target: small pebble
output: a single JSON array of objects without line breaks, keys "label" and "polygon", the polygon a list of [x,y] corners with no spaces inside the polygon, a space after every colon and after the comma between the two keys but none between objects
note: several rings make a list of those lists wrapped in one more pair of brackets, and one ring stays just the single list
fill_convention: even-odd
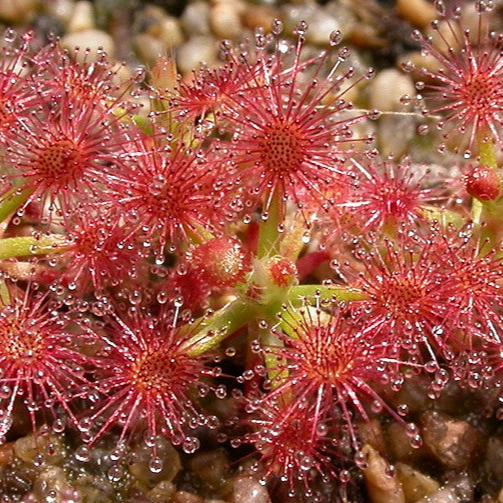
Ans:
[{"label": "small pebble", "polygon": [[382,71],[371,81],[368,87],[370,108],[385,111],[395,111],[404,109],[400,102],[401,97],[405,95],[411,96],[415,96],[415,89],[414,84],[410,76],[394,68],[390,68]]},{"label": "small pebble", "polygon": [[233,0],[216,0],[210,11],[210,17],[209,17],[211,29],[217,38],[226,39],[236,39],[241,35],[242,31],[239,4]]},{"label": "small pebble", "polygon": [[63,502],[62,497],[64,493],[68,493],[71,489],[67,480],[64,469],[60,467],[51,466],[41,470],[38,474],[36,481],[35,481],[33,490],[34,494],[37,498],[37,501],[45,502],[50,501],[51,493],[54,493],[58,496],[51,501]]},{"label": "small pebble", "polygon": [[470,424],[465,421],[451,419],[444,414],[432,411],[426,411],[421,418],[421,424],[423,437],[425,445],[438,460],[445,466],[452,469],[459,469],[467,466],[474,456],[476,450],[479,445],[479,434]]},{"label": "small pebble", "polygon": [[343,29],[338,19],[328,14],[325,10],[317,9],[313,13],[309,19],[309,29],[306,35],[306,40],[312,44],[321,45],[329,45],[330,34],[335,31]]},{"label": "small pebble", "polygon": [[204,500],[198,496],[188,492],[184,491],[177,491],[174,495],[170,501],[170,503],[204,503]]},{"label": "small pebble", "polygon": [[148,493],[148,499],[154,503],[164,503],[171,500],[171,496],[172,497],[176,490],[175,486],[172,482],[168,481],[161,481],[152,489]]},{"label": "small pebble", "polygon": [[234,479],[232,496],[231,501],[233,503],[272,503],[267,490],[267,489],[259,484],[258,481],[250,477],[238,477]]},{"label": "small pebble", "polygon": [[440,486],[438,482],[408,465],[403,463],[397,463],[396,466],[397,472],[397,476],[401,484],[404,494],[406,503],[414,503],[421,499],[434,493],[438,490]]},{"label": "small pebble", "polygon": [[75,3],[71,0],[53,0],[46,3],[45,7],[46,13],[55,18],[59,21],[64,25],[68,23],[72,17],[75,7]]},{"label": "small pebble", "polygon": [[251,30],[261,27],[268,31],[269,31],[274,19],[278,18],[278,12],[272,7],[265,5],[252,5],[254,4],[248,6],[242,17],[243,25]]},{"label": "small pebble", "polygon": [[390,476],[388,462],[382,458],[377,451],[367,444],[363,447],[362,452],[366,456],[368,465],[363,471],[365,483],[370,501],[374,503],[405,503],[405,496],[399,481],[395,474]]},{"label": "small pebble", "polygon": [[381,155],[386,156],[400,157],[406,154],[408,150],[410,142],[416,137],[416,121],[414,117],[408,116],[394,116],[384,115],[379,119],[378,130],[378,141],[381,151]]},{"label": "small pebble", "polygon": [[177,19],[170,16],[166,16],[160,23],[159,37],[164,43],[168,48],[173,48],[177,47],[182,44],[184,40],[184,36],[179,23]]},{"label": "small pebble", "polygon": [[326,13],[337,20],[341,28],[343,38],[347,38],[360,28],[361,23],[357,21],[354,12],[349,7],[350,3],[346,2],[342,2],[339,0],[332,0],[327,3],[324,8]]},{"label": "small pebble", "polygon": [[485,465],[487,471],[492,474],[495,479],[503,481],[503,437],[492,437],[488,439],[486,452],[486,456]]},{"label": "small pebble", "polygon": [[91,29],[65,35],[61,40],[61,46],[73,53],[73,51],[77,46],[81,49],[77,54],[77,60],[82,61],[85,55],[85,49],[90,49],[90,53],[86,58],[87,63],[96,60],[98,48],[104,50],[110,58],[113,58],[114,52],[114,43],[112,37],[107,33],[100,30]]},{"label": "small pebble", "polygon": [[[281,7],[280,18],[283,20],[286,32],[293,32],[301,21],[306,21],[309,26],[310,21],[316,10],[320,8],[318,5],[309,2],[301,5],[294,5],[290,3],[287,3]],[[310,25],[308,29],[312,29]]]},{"label": "small pebble", "polygon": [[437,13],[433,5],[426,0],[397,0],[396,5],[396,10],[399,16],[400,16],[414,25],[423,28],[429,25],[436,17]]},{"label": "small pebble", "polygon": [[211,487],[216,488],[226,481],[226,477],[230,469],[230,463],[224,449],[218,449],[213,451],[200,453],[194,456],[189,462],[189,467],[203,482]]},{"label": "small pebble", "polygon": [[210,15],[210,7],[208,3],[201,0],[196,1],[188,4],[183,13],[180,19],[182,27],[187,35],[191,37],[198,35],[210,35],[210,25],[209,21]]},{"label": "small pebble", "polygon": [[74,33],[87,30],[96,28],[94,18],[95,17],[94,10],[92,3],[88,1],[78,1],[75,5],[72,16],[68,22],[67,27],[67,33]]},{"label": "small pebble", "polygon": [[211,65],[215,63],[217,58],[217,49],[215,41],[213,38],[204,36],[195,36],[186,42],[177,49],[177,60],[180,71],[184,74],[188,74],[202,62]]},{"label": "small pebble", "polygon": [[137,445],[134,449],[134,462],[129,465],[129,472],[137,479],[148,484],[152,487],[159,481],[165,481],[170,482],[174,479],[181,469],[181,461],[177,450],[168,442],[163,439],[158,441],[157,450],[157,455],[162,461],[158,470],[152,471],[151,457],[152,453],[149,447],[143,444]]},{"label": "small pebble", "polygon": [[139,33],[133,39],[133,46],[139,59],[147,65],[154,66],[158,59],[165,54],[166,50],[165,46],[162,41],[155,37],[146,33]]},{"label": "small pebble", "polygon": [[465,503],[474,501],[473,498],[473,484],[466,475],[463,475],[456,480],[447,484],[434,493],[419,500],[417,503]]},{"label": "small pebble", "polygon": [[32,20],[39,4],[39,0],[0,0],[0,20],[7,23],[18,24],[26,23]]}]

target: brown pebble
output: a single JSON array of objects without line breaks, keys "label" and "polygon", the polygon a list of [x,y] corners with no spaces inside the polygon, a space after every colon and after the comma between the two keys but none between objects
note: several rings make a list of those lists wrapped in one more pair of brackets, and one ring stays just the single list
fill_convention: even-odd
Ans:
[{"label": "brown pebble", "polygon": [[213,451],[200,453],[195,456],[190,460],[189,465],[190,469],[206,484],[214,488],[218,487],[226,481],[226,476],[230,468],[230,464],[224,449],[218,449]]},{"label": "brown pebble", "polygon": [[184,491],[177,491],[170,501],[170,503],[204,503],[204,500],[198,496],[188,492]]},{"label": "brown pebble", "polygon": [[480,441],[479,433],[466,421],[450,419],[447,415],[432,411],[428,411],[421,416],[421,422],[423,438],[426,446],[430,451],[444,466],[454,469],[459,469],[468,465],[472,459]]},{"label": "brown pebble", "polygon": [[251,477],[239,477],[234,479],[232,496],[231,501],[233,503],[272,503],[267,490],[267,489],[259,484],[257,480]]},{"label": "brown pebble", "polygon": [[362,452],[366,455],[368,466],[363,471],[366,486],[370,501],[374,503],[405,503],[405,496],[399,481],[396,475],[389,475],[389,465],[387,461],[379,455],[379,453],[368,444],[363,447]]},{"label": "brown pebble", "polygon": [[12,442],[1,446],[0,447],[0,468],[10,463],[12,460],[14,456],[14,451]]},{"label": "brown pebble", "polygon": [[434,493],[438,490],[440,486],[438,482],[430,477],[416,470],[407,464],[401,463],[397,463],[396,466],[397,472],[397,476],[400,481],[405,497],[406,503],[414,503],[421,499]]},{"label": "brown pebble", "polygon": [[490,437],[487,444],[485,466],[487,471],[492,474],[495,479],[503,481],[503,437]]},{"label": "brown pebble", "polygon": [[423,28],[429,25],[429,23],[435,19],[436,15],[436,11],[433,5],[426,0],[397,0],[396,6],[397,14],[414,25]]},{"label": "brown pebble", "polygon": [[387,434],[387,444],[389,451],[393,456],[393,459],[401,461],[412,461],[417,459],[424,455],[424,447],[414,448],[411,443],[410,439],[407,435],[404,427],[398,423],[393,422],[389,426],[386,432]]},{"label": "brown pebble", "polygon": [[148,498],[154,503],[164,503],[171,500],[170,499],[176,491],[175,487],[173,483],[169,481],[161,481],[152,489],[148,493]]},{"label": "brown pebble", "polygon": [[251,30],[259,28],[263,28],[267,31],[270,30],[273,20],[278,17],[278,12],[272,7],[265,5],[250,5],[245,11],[242,17],[243,25]]}]

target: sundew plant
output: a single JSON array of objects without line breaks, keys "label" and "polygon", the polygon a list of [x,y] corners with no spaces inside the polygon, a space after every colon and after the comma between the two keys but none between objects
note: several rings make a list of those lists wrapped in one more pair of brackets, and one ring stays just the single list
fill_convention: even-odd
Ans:
[{"label": "sundew plant", "polygon": [[[477,27],[463,25],[462,10],[436,2],[438,16],[427,35],[416,30],[411,36],[433,63],[426,69],[405,61],[402,68],[416,79],[417,96],[407,98],[424,144],[446,162],[434,174],[411,156],[398,158],[381,154],[372,134],[382,115],[401,115],[350,103],[353,88],[364,88],[376,72],[354,64],[340,32],[333,32],[325,50],[316,54],[305,50],[306,22],[288,34],[279,20],[239,46],[221,42],[222,66],[197,69],[189,80],[178,77],[174,59],[162,56],[154,67],[125,81],[105,53],[79,63],[55,41],[39,50],[30,33],[6,32],[0,59],[0,142],[2,155],[0,185],[0,441],[16,438],[16,422],[27,422],[37,439],[42,427],[80,439],[79,458],[84,464],[96,449],[108,448],[118,468],[133,443],[145,443],[152,474],[164,469],[160,442],[168,442],[190,456],[211,436],[229,448],[265,486],[282,488],[293,501],[323,501],[319,488],[329,483],[344,495],[368,463],[361,426],[376,419],[401,425],[413,450],[423,443],[414,415],[398,397],[405,382],[420,375],[434,401],[448,383],[498,394],[503,375],[503,284],[501,166],[503,143],[503,36],[491,28],[493,1],[476,1]],[[234,417],[220,418],[218,402],[234,400]],[[503,418],[497,399],[490,414]]]}]

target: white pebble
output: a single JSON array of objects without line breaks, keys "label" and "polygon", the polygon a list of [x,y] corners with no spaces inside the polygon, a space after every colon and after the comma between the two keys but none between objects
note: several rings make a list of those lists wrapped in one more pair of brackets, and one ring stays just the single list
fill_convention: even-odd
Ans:
[{"label": "white pebble", "polygon": [[210,7],[205,1],[199,0],[192,3],[188,4],[183,13],[180,20],[183,28],[187,35],[191,36],[202,35],[210,35],[210,29],[209,21],[210,13]]},{"label": "white pebble", "polygon": [[158,38],[146,33],[142,33],[135,36],[133,40],[133,46],[139,58],[147,65],[154,65],[158,58],[165,54],[166,50],[164,43]]},{"label": "white pebble", "polygon": [[415,89],[412,79],[407,75],[393,68],[382,70],[373,81],[369,84],[368,89],[371,109],[377,109],[383,111],[395,111],[403,109],[399,99],[404,95],[415,96]]},{"label": "white pebble", "polygon": [[239,8],[236,2],[230,2],[226,0],[222,1],[221,0],[216,2],[211,9],[210,14],[210,24],[214,33],[218,38],[229,39],[237,38],[241,33],[242,29]]},{"label": "white pebble", "polygon": [[100,30],[91,29],[65,35],[61,40],[61,46],[71,52],[78,47],[80,49],[76,55],[78,62],[83,60],[85,49],[90,49],[90,54],[86,57],[86,61],[91,62],[97,58],[98,49],[102,49],[107,53],[109,57],[113,58],[114,52],[114,43],[112,37],[108,34]]},{"label": "white pebble", "polygon": [[179,69],[183,74],[187,74],[201,63],[206,63],[210,65],[216,62],[217,52],[216,44],[213,38],[205,36],[197,36],[192,38],[177,49],[177,61]]},{"label": "white pebble", "polygon": [[45,7],[46,13],[55,18],[65,25],[69,22],[73,15],[75,7],[75,3],[71,0],[54,0],[47,3]]},{"label": "white pebble", "polygon": [[94,10],[93,6],[91,2],[85,1],[78,1],[75,5],[72,15],[68,23],[67,28],[67,33],[74,33],[78,32],[92,29],[96,28],[94,20]]},{"label": "white pebble", "polygon": [[231,502],[234,503],[271,503],[271,501],[267,489],[259,484],[258,481],[250,477],[240,477],[234,480],[232,497]]},{"label": "white pebble", "polygon": [[9,23],[15,24],[28,22],[32,19],[35,13],[35,10],[39,3],[38,0],[0,0],[0,20]]}]

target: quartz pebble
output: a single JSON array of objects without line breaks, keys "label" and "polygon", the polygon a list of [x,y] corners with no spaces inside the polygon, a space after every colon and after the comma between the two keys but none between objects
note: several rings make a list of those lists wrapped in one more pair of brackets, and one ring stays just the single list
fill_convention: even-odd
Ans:
[{"label": "quartz pebble", "polygon": [[[94,29],[89,29],[65,35],[61,40],[61,46],[72,53],[75,48],[80,48],[81,50],[76,53],[77,60],[81,62],[85,56],[87,62],[91,62],[96,61],[98,50],[103,50],[107,53],[109,57],[113,58],[114,52],[114,43],[112,37],[107,33],[103,31]],[[90,53],[86,56],[84,49],[90,49]]]},{"label": "quartz pebble", "polygon": [[224,449],[218,449],[213,451],[200,453],[194,456],[189,462],[189,467],[204,483],[213,488],[220,486],[224,481],[230,469],[230,464]]},{"label": "quartz pebble", "polygon": [[176,489],[173,483],[169,481],[160,481],[154,488],[149,491],[148,496],[149,500],[155,503],[163,503],[170,500],[174,493]]},{"label": "quartz pebble", "polygon": [[59,21],[64,25],[68,23],[72,17],[75,7],[75,3],[71,0],[53,0],[46,3],[45,7],[45,11],[51,16],[55,18]]},{"label": "quartz pebble", "polygon": [[406,154],[410,143],[416,135],[416,122],[414,118],[409,116],[393,116],[383,115],[379,121],[378,130],[378,140],[382,155],[387,156],[400,157]]},{"label": "quartz pebble", "polygon": [[429,23],[436,18],[436,11],[433,5],[426,0],[397,0],[396,7],[397,14],[414,25],[423,28],[429,25]]},{"label": "quartz pebble", "polygon": [[272,503],[267,490],[267,489],[259,484],[258,481],[251,477],[238,477],[234,479],[232,496],[231,501],[233,503]]},{"label": "quartz pebble", "polygon": [[183,13],[180,20],[182,27],[187,35],[191,37],[199,35],[210,35],[210,25],[209,21],[210,15],[210,7],[208,3],[202,0],[198,0],[188,4]]},{"label": "quartz pebble", "polygon": [[211,28],[216,37],[224,39],[234,39],[239,37],[242,31],[241,20],[240,15],[242,10],[238,1],[234,0],[214,0],[214,4],[211,9],[209,19]]},{"label": "quartz pebble", "polygon": [[410,439],[402,425],[395,422],[392,422],[387,429],[388,446],[391,454],[392,454],[394,459],[401,461],[412,462],[424,455],[424,446],[415,449],[411,444]]},{"label": "quartz pebble", "polygon": [[173,47],[177,47],[182,44],[184,40],[184,36],[178,21],[175,17],[167,16],[160,22],[159,37],[164,43],[168,48]]},{"label": "quartz pebble", "polygon": [[216,63],[217,51],[215,40],[213,38],[204,36],[195,36],[186,42],[177,49],[177,60],[179,69],[183,74],[187,74],[203,62],[209,65]]},{"label": "quartz pebble", "polygon": [[68,22],[67,27],[67,33],[73,33],[96,28],[94,20],[95,15],[94,11],[93,6],[90,1],[78,1],[75,5],[72,15]]},{"label": "quartz pebble", "polygon": [[151,488],[157,481],[167,481],[171,482],[177,475],[181,468],[181,461],[177,450],[171,444],[164,440],[159,440],[157,447],[157,455],[162,461],[158,470],[152,471],[151,452],[148,446],[141,444],[135,447],[134,452],[134,462],[129,467],[130,473],[137,479],[146,483],[151,483]]},{"label": "quartz pebble", "polygon": [[312,44],[321,45],[328,45],[329,43],[331,33],[338,30],[342,30],[342,27],[339,21],[324,10],[319,9],[314,11],[309,20],[309,29],[306,36],[306,40]]},{"label": "quartz pebble", "polygon": [[173,496],[171,500],[170,501],[169,499],[170,503],[204,503],[204,500],[198,496],[194,494],[184,491],[177,491]]},{"label": "quartz pebble", "polygon": [[380,454],[368,444],[363,447],[362,451],[367,459],[367,466],[363,471],[364,478],[368,493],[371,502],[376,503],[405,503],[405,496],[399,481],[396,475],[389,475],[389,465]]},{"label": "quartz pebble", "polygon": [[18,24],[26,23],[32,19],[39,4],[39,0],[0,0],[0,20],[7,23]]},{"label": "quartz pebble", "polygon": [[[62,502],[64,495],[73,492],[70,487],[66,479],[66,475],[64,469],[60,467],[50,466],[41,471],[38,475],[34,485],[34,494],[37,498],[37,501],[53,501]],[[57,499],[49,499],[53,494],[56,495]]]},{"label": "quartz pebble", "polygon": [[403,108],[399,100],[405,95],[415,96],[415,88],[412,79],[407,75],[394,68],[389,68],[380,72],[368,87],[370,108],[385,111],[395,111]]},{"label": "quartz pebble", "polygon": [[406,503],[414,503],[421,499],[434,493],[438,490],[440,486],[438,482],[408,465],[403,463],[397,463],[396,466],[397,472],[397,476],[401,484],[404,494]]},{"label": "quartz pebble", "polygon": [[486,470],[491,473],[494,479],[503,481],[503,437],[489,437],[487,444],[485,464]]},{"label": "quartz pebble", "polygon": [[473,501],[473,484],[465,474],[458,478],[458,479],[447,484],[434,493],[421,499],[416,503],[463,503]]},{"label": "quartz pebble", "polygon": [[479,443],[479,434],[470,424],[465,421],[452,419],[445,415],[438,412],[428,411],[422,415],[421,420],[422,431],[425,444],[434,456],[445,466],[452,469],[459,469],[467,466],[472,459]]},{"label": "quartz pebble", "polygon": [[243,14],[242,18],[244,26],[252,30],[254,30],[260,27],[264,28],[265,30],[269,30],[274,19],[278,18],[278,12],[270,6],[266,5],[249,5]]},{"label": "quartz pebble", "polygon": [[161,57],[165,52],[165,46],[161,40],[147,33],[143,33],[136,35],[133,39],[133,45],[137,55],[143,63],[153,66],[160,56]]}]

